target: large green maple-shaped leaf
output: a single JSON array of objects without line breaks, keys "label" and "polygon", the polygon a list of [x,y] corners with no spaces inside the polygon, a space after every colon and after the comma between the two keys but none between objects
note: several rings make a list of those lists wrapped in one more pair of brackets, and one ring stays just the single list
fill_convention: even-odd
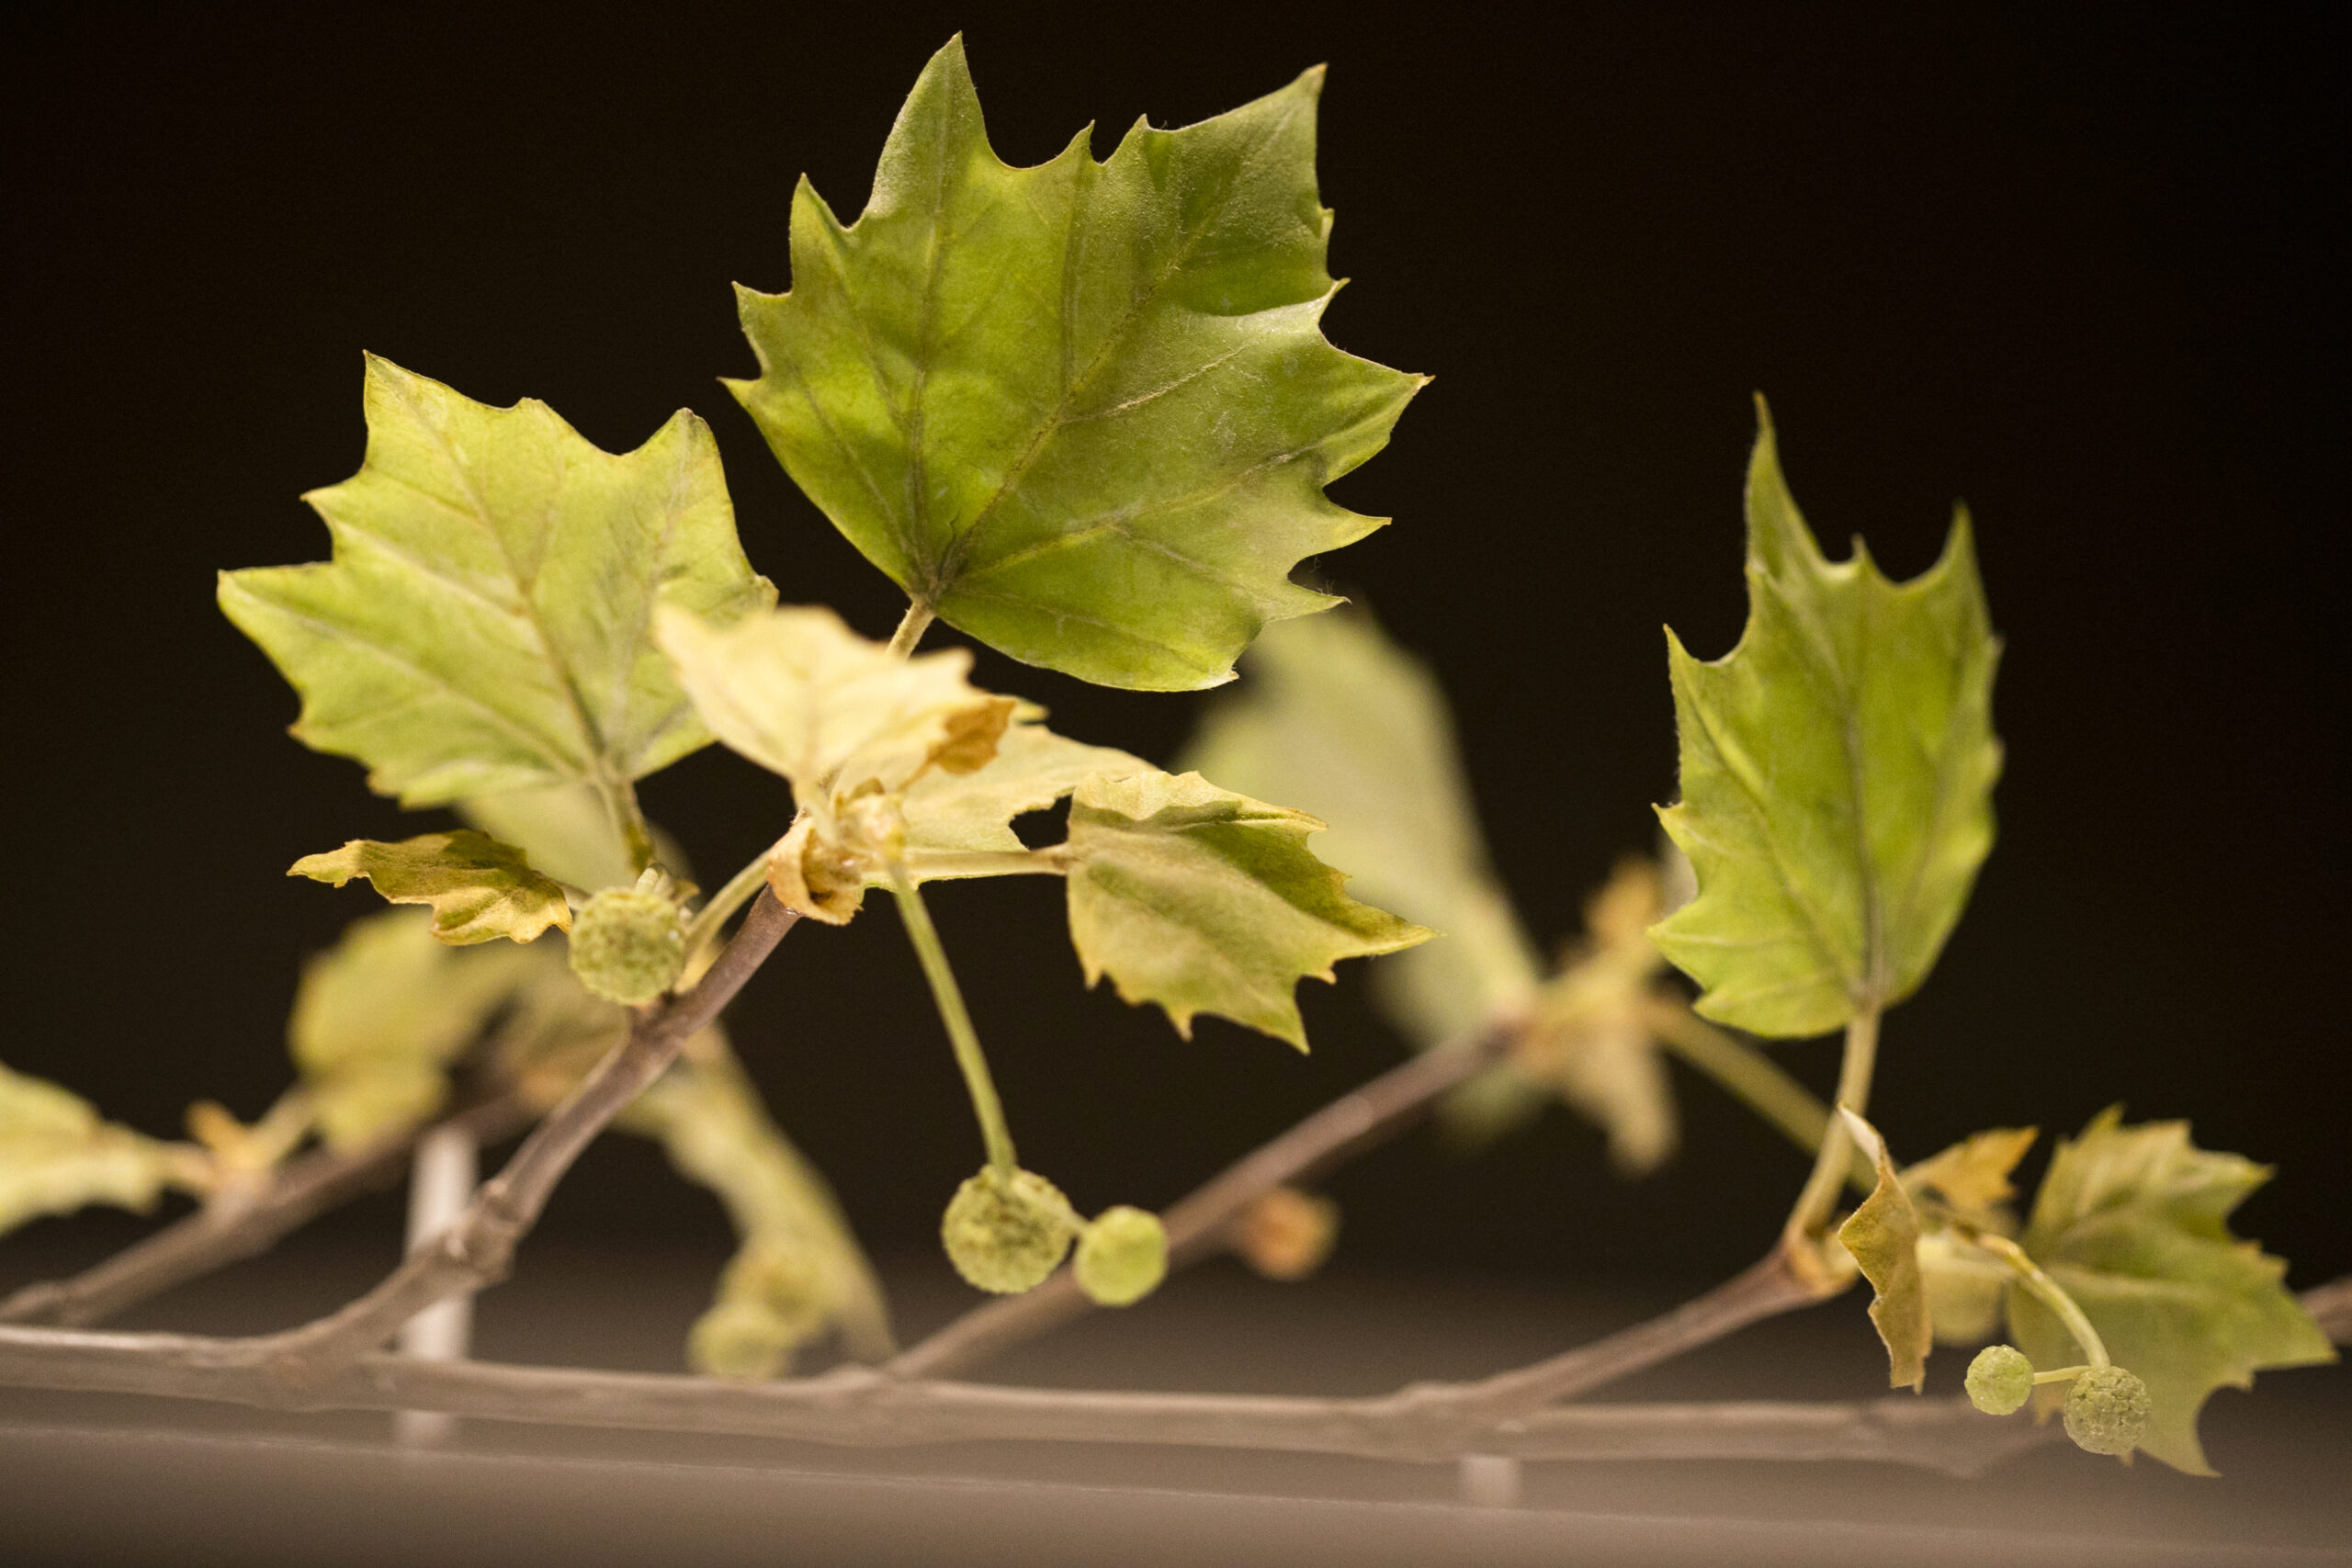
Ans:
[{"label": "large green maple-shaped leaf", "polygon": [[[2211,1474],[2197,1436],[2197,1418],[2206,1398],[2219,1386],[2250,1387],[2256,1370],[2332,1362],[2337,1358],[2326,1337],[2283,1283],[2286,1263],[2230,1233],[2226,1217],[2273,1172],[2237,1155],[2197,1148],[2183,1121],[2123,1125],[2119,1106],[2095,1117],[2077,1139],[2060,1141],[2038,1193],[2020,1245],[2083,1308],[2113,1359],[2146,1382],[2153,1407],[2141,1448],[2189,1473]],[[2006,1303],[2014,1342],[2040,1367],[2079,1360],[2072,1337],[2056,1317],[2020,1289],[2012,1288]]]},{"label": "large green maple-shaped leaf", "polygon": [[64,1213],[97,1202],[145,1213],[167,1186],[195,1187],[205,1164],[199,1152],[187,1145],[168,1144],[104,1120],[89,1103],[58,1085],[0,1066],[0,1235],[38,1216]]},{"label": "large green maple-shaped leaf", "polygon": [[763,368],[757,380],[729,382],[794,479],[852,542],[920,605],[1013,657],[1113,686],[1176,691],[1217,684],[1261,626],[1337,603],[1288,581],[1301,558],[1351,543],[1379,525],[1329,502],[1321,488],[1376,453],[1420,379],[1340,353],[1318,325],[1336,286],[1324,268],[1329,215],[1318,203],[1313,162],[1319,69],[1260,101],[1175,132],[1136,124],[1106,163],[1092,160],[1084,130],[1051,163],[1015,170],[993,154],[958,39],[927,65],[888,137],[865,214],[845,228],[804,179],[792,205],[790,293],[739,292],[741,320]]},{"label": "large green maple-shaped leaf", "polygon": [[536,400],[495,409],[370,355],[366,374],[367,458],[355,479],[309,495],[334,540],[332,562],[223,572],[219,593],[223,612],[266,650],[304,699],[295,735],[311,747],[364,761],[373,787],[415,807],[579,780],[596,787],[620,819],[629,783],[705,745],[710,739],[650,638],[655,606],[673,604],[722,622],[774,599],[773,588],[752,571],[740,548],[715,444],[701,420],[682,411],[634,453],[602,452]]},{"label": "large green maple-shaped leaf", "polygon": [[1091,986],[1108,973],[1126,1002],[1157,1002],[1186,1038],[1196,1012],[1216,1012],[1306,1049],[1304,1028],[1293,992],[1303,976],[1331,981],[1336,960],[1390,953],[1426,940],[1434,933],[1347,897],[1344,875],[1318,861],[1304,841],[1325,826],[1315,818],[1219,789],[1197,774],[1170,775],[1155,770],[1125,776],[1095,774],[1074,792],[1066,846],[1070,935]]},{"label": "large green maple-shaped leaf", "polygon": [[1659,815],[1696,870],[1699,896],[1653,931],[1659,949],[1703,987],[1697,1010],[1721,1022],[1770,1037],[1818,1034],[1906,996],[1923,981],[1959,917],[1995,834],[1990,795],[2002,762],[1989,713],[1999,646],[1989,623],[1965,513],[1957,513],[1941,559],[1917,579],[1896,585],[1879,571],[1858,537],[1849,561],[1827,562],[1797,509],[1781,471],[1772,427],[1759,400],[1760,428],[1747,479],[1749,617],[1738,645],[1722,660],[1702,663],[1668,632],[1680,746],[1681,801]]},{"label": "large green maple-shaped leaf", "polygon": [[288,873],[341,887],[355,878],[366,879],[390,903],[428,905],[433,911],[432,935],[447,945],[470,945],[504,937],[519,942],[532,942],[550,926],[569,931],[571,919],[563,888],[533,868],[522,851],[476,829],[421,835],[402,841],[350,840],[339,850],[303,857]]},{"label": "large green maple-shaped leaf", "polygon": [[500,944],[453,949],[437,941],[423,914],[400,909],[372,916],[350,925],[336,946],[312,959],[303,971],[288,1027],[293,1060],[312,1097],[322,1137],[334,1147],[352,1148],[390,1132],[420,1123],[437,1111],[448,1094],[447,1066],[480,1036],[493,1016],[563,960],[551,948]]}]

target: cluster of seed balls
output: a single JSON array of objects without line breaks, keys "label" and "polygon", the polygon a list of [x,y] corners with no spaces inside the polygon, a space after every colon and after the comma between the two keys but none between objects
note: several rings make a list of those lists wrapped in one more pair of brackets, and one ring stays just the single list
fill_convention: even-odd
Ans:
[{"label": "cluster of seed balls", "polygon": [[941,1236],[950,1260],[967,1280],[981,1290],[1008,1294],[1026,1292],[1047,1279],[1077,1241],[1073,1272],[1079,1285],[1098,1305],[1131,1305],[1158,1286],[1167,1272],[1167,1238],[1160,1220],[1151,1213],[1124,1205],[1109,1208],[1091,1221],[1083,1220],[1054,1184],[1024,1168],[1005,1176],[990,1166],[962,1183],[946,1209]]},{"label": "cluster of seed balls", "polygon": [[[2074,1377],[2064,1404],[2064,1425],[2069,1438],[2085,1450],[2104,1455],[2129,1455],[2143,1437],[2151,1408],[2150,1395],[2143,1380],[2120,1367],[2106,1366],[2088,1369]],[[2010,1415],[2024,1405],[2035,1386],[2036,1368],[2023,1353],[2008,1345],[1994,1345],[1977,1354],[1964,1379],[1967,1394],[1976,1408],[1991,1415]]]}]

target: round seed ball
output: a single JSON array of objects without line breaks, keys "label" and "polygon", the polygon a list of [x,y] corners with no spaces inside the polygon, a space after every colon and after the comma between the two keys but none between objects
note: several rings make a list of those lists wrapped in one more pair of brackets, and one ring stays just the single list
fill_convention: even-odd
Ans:
[{"label": "round seed ball", "polygon": [[941,1237],[949,1258],[962,1277],[979,1289],[997,1293],[1019,1293],[1033,1288],[1052,1273],[1069,1249],[1072,1235],[1068,1201],[1050,1182],[1030,1171],[1019,1170],[1007,1179],[991,1166],[962,1183],[944,1213]]},{"label": "round seed ball", "polygon": [[570,935],[570,961],[573,972],[590,990],[602,997],[628,1005],[640,1005],[659,998],[678,980],[685,959],[684,925],[677,907],[667,898],[652,893],[614,888],[594,895],[574,919]]},{"label": "round seed ball", "polygon": [[2151,1400],[2143,1381],[2119,1366],[2089,1370],[2075,1379],[2064,1405],[2064,1424],[2068,1436],[2082,1449],[2098,1454],[2122,1455],[2132,1452],[2143,1434],[2151,1410]]},{"label": "round seed ball", "polygon": [[2023,1406],[2031,1393],[2035,1370],[2030,1359],[2015,1348],[2006,1345],[1992,1345],[1980,1351],[1970,1365],[1965,1377],[1965,1390],[1973,1406],[1983,1412],[1997,1416],[2010,1415]]},{"label": "round seed ball", "polygon": [[1164,1280],[1169,1263],[1165,1228],[1157,1214],[1122,1204],[1106,1210],[1091,1223],[1080,1242],[1073,1265],[1078,1284],[1093,1302],[1103,1306],[1126,1306],[1147,1295]]}]

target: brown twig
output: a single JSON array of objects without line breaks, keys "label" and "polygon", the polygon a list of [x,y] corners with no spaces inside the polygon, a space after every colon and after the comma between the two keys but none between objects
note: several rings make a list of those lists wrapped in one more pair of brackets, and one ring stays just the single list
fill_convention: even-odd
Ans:
[{"label": "brown twig", "polygon": [[202,1365],[222,1372],[248,1371],[292,1388],[324,1383],[344,1367],[385,1344],[413,1314],[449,1295],[475,1292],[504,1277],[516,1245],[536,1223],[558,1183],[592,1141],[670,1065],[685,1040],[710,1023],[799,918],[763,892],[725,949],[693,987],[636,1014],[628,1033],[533,1131],[498,1175],[481,1187],[464,1212],[435,1244],[414,1251],[374,1289],[334,1314],[286,1332],[254,1337],[176,1340]]},{"label": "brown twig", "polygon": [[2338,1346],[2352,1346],[2352,1273],[2301,1293],[2300,1300],[2332,1342]]},{"label": "brown twig", "polygon": [[217,1400],[273,1408],[412,1409],[530,1423],[775,1438],[854,1446],[891,1446],[980,1439],[1170,1444],[1318,1452],[1397,1460],[1444,1461],[1471,1452],[1536,1459],[1848,1459],[1907,1463],[1968,1475],[2050,1437],[2025,1418],[1986,1418],[1960,1402],[1890,1399],[1858,1404],[1752,1404],[1588,1406],[1535,1412],[1500,1425],[1448,1420],[1416,1392],[1369,1399],[1047,1390],[899,1379],[862,1368],[769,1383],[469,1362],[424,1362],[372,1353],[298,1392],[254,1365],[225,1364],[205,1352],[217,1342],[172,1337],[0,1327],[0,1383]]},{"label": "brown twig", "polygon": [[[1503,1057],[1522,1021],[1509,1018],[1417,1055],[1317,1111],[1234,1164],[1165,1212],[1171,1269],[1197,1260],[1226,1245],[1228,1225],[1252,1201],[1276,1186],[1308,1179],[1407,1126],[1443,1092]],[[1094,1309],[1067,1268],[1023,1295],[1001,1298],[973,1309],[884,1365],[887,1372],[905,1378],[927,1378],[970,1366],[1006,1348],[1073,1320]]]},{"label": "brown twig", "polygon": [[[189,1214],[71,1278],[30,1283],[0,1301],[0,1323],[87,1327],[188,1280],[266,1251],[288,1235],[322,1213],[402,1177],[417,1141],[430,1127],[415,1127],[352,1150],[318,1149],[285,1163],[260,1184],[229,1188]],[[511,1136],[528,1124],[532,1111],[512,1092],[496,1096],[445,1120],[440,1125],[458,1127],[486,1145]]]},{"label": "brown twig", "polygon": [[416,1250],[373,1290],[336,1312],[296,1329],[242,1342],[243,1354],[281,1380],[298,1385],[320,1382],[361,1355],[382,1346],[417,1312],[450,1295],[478,1291],[505,1277],[516,1244],[532,1228],[565,1173],[611,1121],[669,1067],[685,1040],[713,1021],[799,918],[762,890],[732,940],[695,987],[636,1014],[627,1037],[537,1125],[496,1177],[482,1184],[465,1211],[435,1244]]}]

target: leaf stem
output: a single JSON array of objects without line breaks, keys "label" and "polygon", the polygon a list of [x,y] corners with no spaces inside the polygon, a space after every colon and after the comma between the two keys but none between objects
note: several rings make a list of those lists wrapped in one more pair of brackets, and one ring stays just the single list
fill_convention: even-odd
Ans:
[{"label": "leaf stem", "polygon": [[926,604],[919,600],[910,602],[910,606],[888,646],[888,651],[894,656],[904,659],[910,656],[935,617],[935,612]]},{"label": "leaf stem", "polygon": [[2086,1356],[2091,1369],[2104,1369],[2110,1365],[2109,1356],[2096,1328],[2072,1296],[2034,1262],[2022,1247],[2007,1237],[1980,1232],[1969,1237],[1974,1246],[1995,1256],[2017,1282],[2061,1319]]},{"label": "leaf stem", "polygon": [[[1831,1119],[1829,1110],[1814,1094],[1760,1050],[1740,1037],[1702,1020],[1679,998],[1655,993],[1644,998],[1642,1013],[1644,1024],[1680,1060],[1703,1074],[1809,1154],[1818,1154]],[[1848,1182],[1866,1193],[1875,1183],[1875,1173],[1858,1149],[1849,1162]]]},{"label": "leaf stem", "polygon": [[[1833,1117],[1828,1122],[1812,1170],[1784,1227],[1784,1237],[1792,1248],[1802,1242],[1807,1248],[1826,1220],[1841,1188],[1854,1150],[1850,1135],[1842,1122]],[[1861,1114],[1868,1103],[1883,1010],[1874,1003],[1860,1008],[1847,1026],[1843,1058],[1834,1105]]]},{"label": "leaf stem", "polygon": [[919,881],[1020,874],[1068,875],[1069,860],[1063,845],[1040,849],[1001,852],[987,851],[909,852],[903,863],[911,879]]},{"label": "leaf stem", "polygon": [[763,852],[737,872],[706,903],[688,922],[685,932],[685,950],[689,964],[706,945],[716,940],[726,920],[758,893],[764,883],[771,852]]},{"label": "leaf stem", "polygon": [[902,863],[893,862],[888,871],[888,884],[947,1032],[982,1133],[989,1164],[1002,1176],[1012,1177],[1019,1169],[1013,1144],[985,1055],[946,955],[920,892]]}]

